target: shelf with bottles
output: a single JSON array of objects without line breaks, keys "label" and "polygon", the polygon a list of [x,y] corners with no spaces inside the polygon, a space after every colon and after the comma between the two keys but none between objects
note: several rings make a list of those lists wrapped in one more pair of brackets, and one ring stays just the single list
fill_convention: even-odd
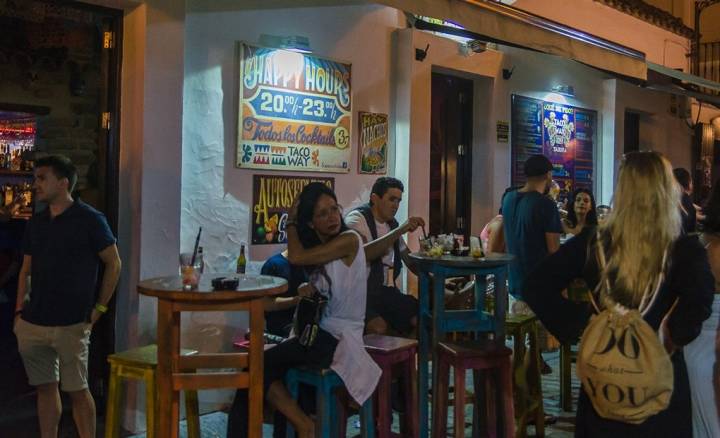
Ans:
[{"label": "shelf with bottles", "polygon": [[12,214],[12,218],[17,219],[29,219],[33,213],[33,196],[32,185],[29,181],[17,184],[7,183],[0,185],[0,205],[5,208],[10,207]]}]

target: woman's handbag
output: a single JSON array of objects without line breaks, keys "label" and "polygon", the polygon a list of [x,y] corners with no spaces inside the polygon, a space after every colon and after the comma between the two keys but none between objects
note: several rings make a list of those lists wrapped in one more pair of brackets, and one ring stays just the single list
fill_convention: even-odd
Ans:
[{"label": "woman's handbag", "polygon": [[326,297],[317,292],[312,297],[302,297],[297,305],[294,317],[294,331],[298,338],[300,344],[306,347],[312,346],[316,339],[319,329],[319,324],[325,307],[328,301]]}]

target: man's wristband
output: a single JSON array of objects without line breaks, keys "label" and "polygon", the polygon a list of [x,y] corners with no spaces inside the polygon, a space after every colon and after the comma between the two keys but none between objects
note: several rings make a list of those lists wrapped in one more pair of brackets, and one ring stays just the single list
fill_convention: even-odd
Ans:
[{"label": "man's wristband", "polygon": [[102,304],[98,303],[96,303],[94,309],[103,314],[107,312],[108,308],[108,307]]}]

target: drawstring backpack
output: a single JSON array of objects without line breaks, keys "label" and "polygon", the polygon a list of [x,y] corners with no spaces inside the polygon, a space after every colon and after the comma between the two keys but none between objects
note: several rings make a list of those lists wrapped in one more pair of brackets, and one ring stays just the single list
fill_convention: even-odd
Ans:
[{"label": "drawstring backpack", "polygon": [[[673,391],[673,366],[657,332],[642,318],[655,301],[664,276],[661,271],[655,290],[650,293],[650,284],[646,289],[638,309],[631,309],[613,301],[610,292],[612,288],[607,277],[599,283],[596,292],[606,298],[607,307],[601,311],[590,291],[590,301],[598,314],[592,316],[581,337],[577,361],[577,375],[596,412],[603,418],[634,424],[641,424],[648,418],[667,408]],[[606,270],[606,262],[603,248],[598,237],[597,249],[601,272]],[[666,252],[662,264],[665,268]]]}]

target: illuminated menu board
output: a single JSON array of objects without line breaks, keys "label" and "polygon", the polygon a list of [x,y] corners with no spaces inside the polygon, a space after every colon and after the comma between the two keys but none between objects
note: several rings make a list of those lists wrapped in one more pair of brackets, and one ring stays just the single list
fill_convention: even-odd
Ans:
[{"label": "illuminated menu board", "polygon": [[549,102],[517,95],[513,95],[512,100],[511,153],[512,167],[511,171],[512,185],[517,186],[524,184],[523,164],[529,155],[543,154],[549,158],[553,165],[553,178],[559,183],[563,196],[579,187],[593,190],[593,157],[597,126],[597,112],[568,105]]},{"label": "illuminated menu board", "polygon": [[271,170],[348,173],[350,169],[351,105],[351,65],[291,51],[258,47],[240,42],[240,60],[238,134],[236,157],[236,167]]}]

